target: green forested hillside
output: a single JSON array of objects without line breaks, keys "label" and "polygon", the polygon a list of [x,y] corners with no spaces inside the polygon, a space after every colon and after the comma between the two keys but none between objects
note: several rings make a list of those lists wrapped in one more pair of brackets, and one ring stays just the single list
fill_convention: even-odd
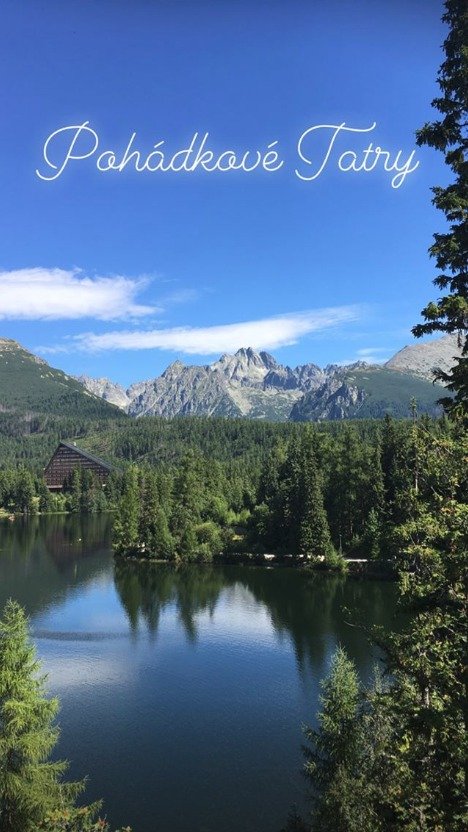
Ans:
[{"label": "green forested hillside", "polygon": [[414,376],[408,375],[382,367],[371,366],[348,371],[345,377],[348,384],[355,384],[364,390],[367,396],[359,412],[360,418],[383,418],[387,413],[397,418],[406,418],[410,415],[412,398],[416,400],[419,411],[434,415],[441,412],[437,402],[445,392],[441,390],[440,386]]},{"label": "green forested hillside", "polygon": [[60,370],[56,370],[20,346],[17,342],[6,339],[0,339],[0,410],[34,414],[41,413],[55,414],[65,416],[97,418],[115,417],[124,416],[116,407],[86,391],[80,383]]}]

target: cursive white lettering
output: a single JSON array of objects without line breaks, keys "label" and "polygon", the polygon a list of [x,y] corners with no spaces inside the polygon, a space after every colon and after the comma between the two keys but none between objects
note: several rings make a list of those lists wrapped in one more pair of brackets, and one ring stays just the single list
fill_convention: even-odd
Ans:
[{"label": "cursive white lettering", "polygon": [[[36,169],[37,176],[44,181],[54,181],[61,177],[70,164],[92,159],[99,173],[121,173],[127,169],[139,173],[191,173],[201,170],[207,173],[219,172],[224,174],[234,172],[248,173],[259,172],[274,173],[284,167],[286,161],[281,158],[278,139],[271,142],[264,148],[237,150],[233,149],[215,150],[209,133],[194,132],[189,143],[174,152],[167,149],[165,139],[155,142],[149,151],[138,148],[137,133],[133,132],[124,150],[106,149],[100,151],[100,138],[87,120],[80,124],[61,127],[48,136],[43,147],[44,169]],[[379,169],[391,175],[391,188],[398,189],[419,166],[419,161],[415,160],[415,150],[405,156],[403,149],[392,152],[370,142],[364,149],[338,147],[345,136],[356,145],[361,135],[375,131],[376,122],[367,127],[352,127],[343,122],[335,124],[319,124],[308,127],[299,138],[296,150],[301,164],[294,169],[295,176],[305,182],[315,181],[334,165],[343,173],[370,173]]]}]

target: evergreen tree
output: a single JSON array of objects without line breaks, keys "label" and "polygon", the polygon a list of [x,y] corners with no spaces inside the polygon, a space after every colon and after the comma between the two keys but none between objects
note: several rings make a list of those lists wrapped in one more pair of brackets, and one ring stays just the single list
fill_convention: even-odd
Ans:
[{"label": "evergreen tree", "polygon": [[412,614],[410,626],[402,633],[389,637],[383,636],[381,642],[388,654],[388,663],[395,682],[386,695],[386,707],[393,720],[394,732],[388,752],[389,768],[398,787],[398,793],[392,790],[382,795],[382,804],[396,820],[394,829],[462,831],[468,824],[466,798],[468,782],[466,763],[468,756],[468,690],[466,646],[468,642],[468,478],[466,462],[468,458],[468,433],[459,428],[451,438],[430,438],[422,425],[413,440],[419,444],[418,476],[409,495],[410,510],[408,520],[394,530],[402,597]]},{"label": "evergreen tree", "polygon": [[270,504],[275,498],[277,494],[279,485],[280,468],[285,459],[285,450],[282,444],[277,443],[270,452],[262,469],[257,496],[258,503]]},{"label": "evergreen tree", "polygon": [[71,474],[69,487],[70,491],[69,505],[72,512],[77,513],[81,513],[82,503],[82,471],[80,467],[76,467]]},{"label": "evergreen tree", "polygon": [[170,531],[174,538],[175,542],[176,557],[188,560],[196,557],[197,541],[194,528],[200,519],[200,510],[202,502],[203,493],[200,478],[198,462],[193,452],[185,455],[178,473],[174,481],[173,509],[171,517]]},{"label": "evergreen tree", "polygon": [[304,749],[306,759],[305,773],[311,788],[313,804],[310,829],[314,832],[377,832],[377,828],[373,828],[366,822],[369,811],[363,793],[357,791],[362,750],[359,727],[360,692],[357,674],[354,666],[340,647],[334,655],[329,675],[323,683],[323,692],[321,698],[322,709],[318,716],[319,730],[307,728],[305,734],[309,744]]},{"label": "evergreen tree", "polygon": [[41,477],[38,482],[37,490],[39,498],[39,502],[38,507],[40,512],[45,513],[49,511],[53,510],[53,497],[51,493],[46,485],[44,480]]},{"label": "evergreen tree", "polygon": [[285,461],[280,470],[279,486],[277,499],[272,507],[273,522],[271,534],[276,537],[278,549],[295,554],[299,551],[299,535],[301,512],[302,508],[301,499],[302,462],[303,458],[299,437],[295,433],[288,445]]},{"label": "evergreen tree", "polygon": [[462,357],[456,359],[454,366],[449,373],[438,372],[436,376],[455,392],[455,400],[446,397],[444,403],[447,410],[455,409],[468,415],[468,163],[467,155],[468,147],[467,121],[468,115],[468,14],[466,0],[446,0],[443,20],[450,28],[444,44],[445,58],[439,70],[438,83],[442,94],[431,103],[441,114],[441,119],[425,125],[417,134],[417,142],[421,145],[426,144],[443,152],[446,163],[454,174],[454,181],[446,187],[433,187],[433,204],[444,213],[449,226],[447,232],[434,234],[434,242],[429,251],[434,258],[440,272],[433,282],[444,294],[436,301],[431,302],[421,311],[426,322],[413,327],[413,332],[417,337],[436,331],[458,334],[459,344],[462,348]]},{"label": "evergreen tree", "polygon": [[327,517],[324,506],[319,474],[314,452],[307,437],[304,443],[303,454],[301,484],[301,502],[300,521],[298,541],[298,552],[308,558],[325,557],[330,554],[331,546],[330,534]]},{"label": "evergreen tree", "polygon": [[153,518],[152,543],[154,553],[157,557],[169,560],[173,558],[174,554],[174,541],[169,529],[168,519],[161,506],[158,507]]},{"label": "evergreen tree", "polygon": [[331,483],[331,516],[334,533],[334,538],[340,550],[349,551],[361,534],[366,515],[367,485],[365,474],[365,461],[362,444],[359,440],[357,432],[353,427],[345,426],[341,432],[338,441],[338,446],[334,448],[334,468]]},{"label": "evergreen tree", "polygon": [[35,490],[34,481],[31,472],[23,468],[17,472],[13,486],[11,495],[13,504],[14,511],[26,514],[35,513],[36,508],[34,500],[35,494]]},{"label": "evergreen tree", "polygon": [[311,811],[304,819],[293,810],[283,832],[391,832],[380,810],[382,789],[394,790],[396,784],[389,779],[383,752],[388,746],[391,724],[382,702],[385,691],[380,674],[376,671],[374,685],[367,693],[361,692],[355,667],[340,647],[334,654],[329,674],[322,683],[321,710],[318,716],[318,729],[305,728],[304,732],[308,743],[303,749],[306,760],[304,770],[310,789]]},{"label": "evergreen tree", "polygon": [[124,473],[122,496],[118,505],[113,527],[113,546],[117,554],[134,555],[140,552],[139,530],[140,508],[140,494],[137,469],[133,465]]},{"label": "evergreen tree", "polygon": [[0,625],[0,827],[3,832],[37,832],[38,826],[49,812],[71,807],[75,798],[82,791],[83,783],[67,783],[62,780],[68,764],[62,762],[50,762],[49,756],[57,741],[58,731],[54,724],[58,704],[56,700],[46,698],[44,690],[44,679],[38,675],[39,668],[34,649],[29,640],[27,618],[17,603],[10,601],[6,605]]},{"label": "evergreen tree", "polygon": [[365,510],[366,514],[371,511],[374,510],[379,517],[383,514],[385,498],[384,480],[381,457],[381,449],[380,440],[368,450],[368,457],[364,477],[367,482],[364,489],[365,493]]},{"label": "evergreen tree", "polygon": [[154,540],[155,520],[159,507],[159,496],[157,484],[156,475],[154,471],[146,471],[142,477],[140,485],[141,486],[140,501],[141,509],[139,513],[139,526],[138,531],[140,544],[144,552],[150,554],[154,551]]},{"label": "evergreen tree", "polygon": [[362,540],[362,554],[367,558],[374,560],[378,560],[381,555],[381,538],[382,532],[381,519],[377,510],[372,508],[368,516],[364,529]]},{"label": "evergreen tree", "polygon": [[94,513],[103,509],[106,502],[102,487],[91,470],[87,469],[83,469],[81,479],[81,489],[80,510],[84,513]]}]

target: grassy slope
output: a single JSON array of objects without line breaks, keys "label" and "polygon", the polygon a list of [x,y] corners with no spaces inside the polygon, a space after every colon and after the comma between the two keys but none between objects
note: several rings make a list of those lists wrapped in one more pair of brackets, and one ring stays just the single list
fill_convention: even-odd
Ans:
[{"label": "grassy slope", "polygon": [[359,369],[346,373],[345,378],[348,383],[364,389],[367,395],[366,399],[355,416],[362,418],[377,418],[382,417],[387,413],[397,417],[408,417],[411,412],[411,399],[416,399],[418,411],[435,415],[441,412],[436,402],[445,393],[443,388],[428,381],[382,367],[383,368]]},{"label": "grassy slope", "polygon": [[122,414],[116,407],[85,391],[82,385],[74,379],[42,362],[14,342],[0,341],[0,409],[4,411],[16,411],[20,413],[45,413],[76,417],[101,418],[117,417]]}]

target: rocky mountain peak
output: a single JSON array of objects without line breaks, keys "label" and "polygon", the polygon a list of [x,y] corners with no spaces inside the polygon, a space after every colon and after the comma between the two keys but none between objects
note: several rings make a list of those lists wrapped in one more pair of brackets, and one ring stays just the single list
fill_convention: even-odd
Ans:
[{"label": "rocky mountain peak", "polygon": [[0,353],[14,353],[22,356],[26,359],[40,365],[48,366],[46,361],[38,356],[32,353],[24,347],[16,340],[7,338],[0,338]]},{"label": "rocky mountain peak", "polygon": [[265,351],[257,351],[251,347],[246,348],[241,348],[232,356],[223,356],[223,358],[234,358],[241,362],[246,364],[247,366],[252,365],[256,367],[263,367],[269,369],[278,366],[276,359],[272,355]]},{"label": "rocky mountain peak", "polygon": [[0,337],[0,349],[3,348],[12,348],[23,349],[23,347],[16,341],[12,339],[2,337],[1,339]]},{"label": "rocky mountain peak", "polygon": [[162,377],[167,378],[175,378],[184,370],[185,366],[183,362],[178,359],[171,363],[162,374]]},{"label": "rocky mountain peak", "polygon": [[280,366],[276,360],[272,355],[264,351],[260,351],[259,355],[265,367],[267,367],[269,370],[274,369]]},{"label": "rocky mountain peak", "polygon": [[210,367],[213,372],[222,373],[229,381],[249,384],[260,384],[270,369],[277,366],[276,360],[272,356],[265,352],[259,353],[250,347],[238,349],[234,355],[223,354],[219,360],[213,363]]},{"label": "rocky mountain peak", "polygon": [[440,392],[425,380],[433,378],[427,368],[436,365],[449,367],[456,342],[455,335],[405,348],[384,365],[373,365],[360,360],[346,366],[335,364],[321,368],[313,363],[291,367],[280,364],[266,351],[259,352],[250,347],[242,348],[231,354],[224,354],[212,364],[186,365],[180,360],[175,361],[158,377],[134,384],[126,391],[106,379],[80,379],[87,389],[115,404],[134,416],[157,414],[168,417],[187,414],[226,416],[246,416],[253,418],[312,420],[367,417],[374,418],[388,412],[407,417],[411,398],[417,398],[422,412],[436,413]]},{"label": "rocky mountain peak", "polygon": [[445,372],[449,371],[454,364],[454,359],[461,355],[457,334],[453,333],[431,341],[419,342],[406,346],[395,354],[385,365],[389,369],[404,373],[409,373],[432,381],[434,377],[434,369],[438,368]]},{"label": "rocky mountain peak", "polygon": [[98,378],[92,378],[86,375],[82,375],[76,378],[88,391],[125,411],[130,403],[130,397],[122,386],[104,377]]}]

